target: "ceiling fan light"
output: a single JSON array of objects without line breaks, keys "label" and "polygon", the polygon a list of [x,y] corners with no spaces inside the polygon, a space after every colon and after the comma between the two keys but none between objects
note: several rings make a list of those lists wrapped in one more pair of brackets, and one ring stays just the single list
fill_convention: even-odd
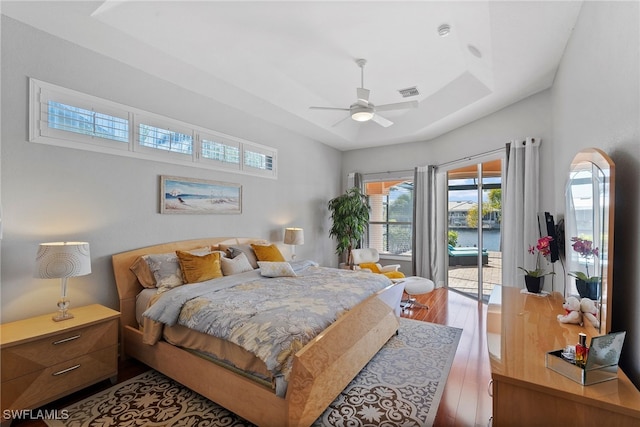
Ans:
[{"label": "ceiling fan light", "polygon": [[374,114],[372,110],[373,109],[361,107],[363,108],[354,108],[352,109],[351,118],[356,121],[361,122],[363,122],[368,121],[372,119]]}]

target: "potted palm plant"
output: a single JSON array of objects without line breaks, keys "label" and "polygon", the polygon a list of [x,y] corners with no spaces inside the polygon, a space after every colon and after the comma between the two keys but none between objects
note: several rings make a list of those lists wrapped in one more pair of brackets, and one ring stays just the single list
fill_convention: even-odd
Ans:
[{"label": "potted palm plant", "polygon": [[348,190],[343,194],[329,201],[328,205],[333,223],[329,233],[333,237],[337,239],[336,254],[341,255],[346,252],[347,256],[346,263],[351,269],[352,265],[352,250],[363,237],[367,229],[369,220],[369,205],[367,196],[363,194],[356,186]]}]

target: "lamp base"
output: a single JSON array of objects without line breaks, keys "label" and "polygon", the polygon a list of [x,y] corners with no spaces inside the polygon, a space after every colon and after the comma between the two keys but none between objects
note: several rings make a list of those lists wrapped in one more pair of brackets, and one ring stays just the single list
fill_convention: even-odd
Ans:
[{"label": "lamp base", "polygon": [[53,316],[52,319],[53,320],[57,322],[66,320],[74,318],[73,314],[72,314],[68,312],[63,312],[65,313],[59,313]]},{"label": "lamp base", "polygon": [[71,319],[75,316],[68,312],[68,308],[70,304],[70,302],[66,295],[66,289],[67,277],[61,279],[61,296],[57,303],[58,309],[58,313],[54,316],[52,318],[55,322]]}]

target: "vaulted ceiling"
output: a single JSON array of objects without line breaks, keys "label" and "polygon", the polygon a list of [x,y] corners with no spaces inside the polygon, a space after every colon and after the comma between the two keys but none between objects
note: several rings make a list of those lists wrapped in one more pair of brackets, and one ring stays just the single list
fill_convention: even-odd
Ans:
[{"label": "vaulted ceiling", "polygon": [[[581,1],[281,1],[113,1],[1,1],[1,13],[47,32],[126,63],[246,113],[342,150],[428,140],[550,87],[581,7]],[[394,124],[385,128],[374,121],[357,122],[348,118],[348,111],[314,110],[310,106],[349,108],[357,100],[356,89],[361,86],[361,71],[355,61],[364,57],[364,87],[371,91],[369,101],[377,105],[417,100],[417,108],[378,112]],[[416,87],[417,94],[404,99],[399,90]],[[446,37],[438,33],[444,23],[450,28]]]}]

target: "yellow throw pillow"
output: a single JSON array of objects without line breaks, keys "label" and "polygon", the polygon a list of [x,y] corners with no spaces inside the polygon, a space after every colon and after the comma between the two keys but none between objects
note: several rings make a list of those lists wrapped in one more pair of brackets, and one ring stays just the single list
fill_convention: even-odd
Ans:
[{"label": "yellow throw pillow", "polygon": [[286,261],[276,245],[273,244],[269,245],[264,245],[250,244],[256,255],[258,261],[277,262],[284,262]]},{"label": "yellow throw pillow", "polygon": [[372,271],[370,272],[377,273],[381,273],[381,271],[378,267],[377,263],[362,263],[358,265],[362,269],[368,269]]},{"label": "yellow throw pillow", "polygon": [[220,260],[220,254],[216,252],[200,256],[192,254],[188,252],[180,251],[176,251],[177,256],[185,283],[195,283],[217,278],[223,277]]}]

